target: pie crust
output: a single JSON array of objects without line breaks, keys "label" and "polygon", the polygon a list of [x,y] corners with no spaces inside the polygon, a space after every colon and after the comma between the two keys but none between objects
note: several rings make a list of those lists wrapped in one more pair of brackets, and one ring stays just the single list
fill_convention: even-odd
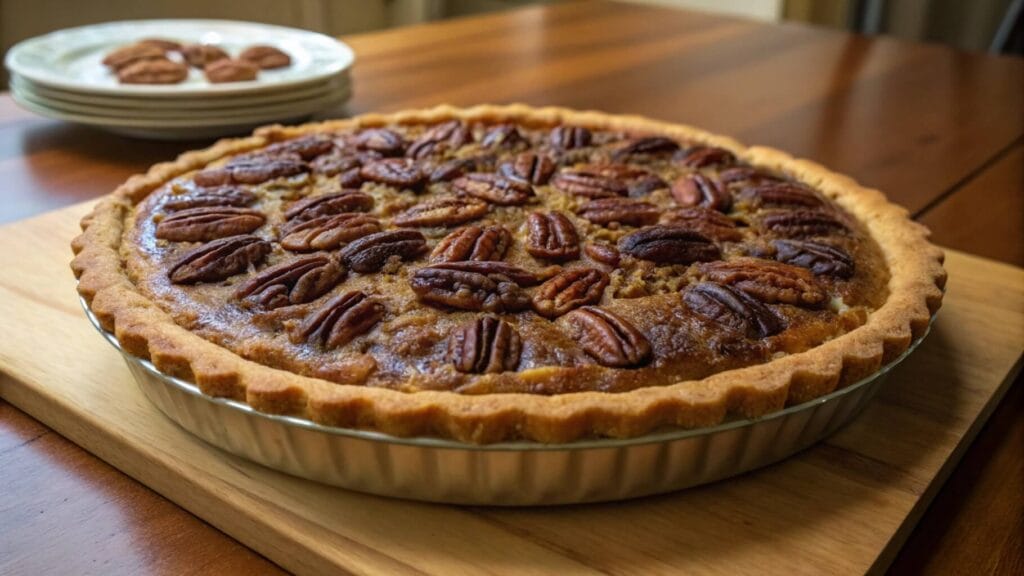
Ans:
[{"label": "pie crust", "polygon": [[[78,289],[103,327],[115,335],[127,353],[149,360],[162,372],[195,383],[207,395],[242,400],[261,412],[297,415],[325,425],[375,430],[398,436],[436,436],[478,444],[521,439],[553,444],[594,437],[634,437],[671,427],[693,428],[714,425],[731,416],[753,418],[824,395],[868,376],[906,350],[914,339],[924,335],[931,317],[941,305],[945,276],[942,251],[927,242],[928,229],[910,220],[906,210],[888,202],[883,194],[816,164],[767,147],[746,147],[731,139],[689,127],[637,117],[520,105],[484,106],[462,109],[447,106],[388,114],[375,114],[293,127],[273,126],[261,128],[250,137],[220,141],[208,149],[182,154],[176,161],[154,165],[146,174],[134,176],[98,204],[82,222],[83,233],[73,241],[73,271],[79,279]],[[786,174],[790,179],[814,188],[853,217],[877,245],[889,273],[887,298],[858,327],[801,352],[782,355],[764,363],[722,371],[703,378],[618,392],[506,393],[465,394],[434,390],[402,391],[384,387],[343,384],[267,366],[245,358],[182,327],[128,276],[123,248],[132,213],[150,194],[178,178],[228,157],[256,151],[274,143],[306,135],[394,125],[435,124],[452,120],[488,124],[511,123],[523,126],[581,126],[596,130],[655,135],[727,149],[748,165]]]}]

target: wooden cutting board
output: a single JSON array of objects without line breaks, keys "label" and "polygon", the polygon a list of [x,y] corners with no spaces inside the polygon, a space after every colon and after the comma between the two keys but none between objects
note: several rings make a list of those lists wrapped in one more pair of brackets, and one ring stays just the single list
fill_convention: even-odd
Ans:
[{"label": "wooden cutting board", "polygon": [[857,573],[884,569],[1019,370],[1024,340],[1024,270],[952,252],[948,256],[949,283],[946,302],[928,340],[895,371],[879,396],[857,420],[825,442],[783,463],[731,480],[670,495],[618,503],[541,509],[472,508],[416,503],[354,493],[287,476],[218,451],[191,437],[150,406],[135,386],[119,355],[88,324],[79,306],[69,267],[69,243],[87,206],[81,205],[0,228],[0,318],[4,319],[0,350],[0,396],[90,451],[284,567],[298,573],[570,573],[659,574]]}]

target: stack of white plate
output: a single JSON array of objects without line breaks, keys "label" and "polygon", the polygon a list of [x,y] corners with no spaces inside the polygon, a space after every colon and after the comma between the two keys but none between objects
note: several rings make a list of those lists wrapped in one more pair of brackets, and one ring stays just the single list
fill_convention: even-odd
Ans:
[{"label": "stack of white plate", "polygon": [[[350,70],[355,56],[347,45],[327,36],[297,29],[255,23],[211,20],[145,20],[107,23],[63,30],[21,42],[9,51],[4,62],[11,74],[11,94],[20,105],[44,116],[85,124],[132,136],[165,139],[196,139],[240,133],[269,122],[294,122],[344,102],[351,94]],[[102,62],[105,55],[117,48],[147,38],[161,38],[186,43],[215,44],[234,56],[250,45],[271,45],[287,52],[293,61],[289,67],[275,70],[261,70],[255,81],[215,84],[208,83],[200,70],[192,69],[184,83],[168,85],[123,85]]]}]

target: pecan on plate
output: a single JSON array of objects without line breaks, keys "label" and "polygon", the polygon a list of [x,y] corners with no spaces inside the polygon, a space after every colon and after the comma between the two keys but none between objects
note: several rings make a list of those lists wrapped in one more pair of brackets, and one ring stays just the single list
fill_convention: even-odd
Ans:
[{"label": "pecan on plate", "polygon": [[437,197],[416,205],[395,217],[393,223],[399,227],[438,226],[450,227],[481,218],[489,211],[488,204],[472,198],[442,197]]},{"label": "pecan on plate", "polygon": [[533,297],[533,308],[539,314],[548,318],[555,318],[581,306],[599,303],[609,282],[609,276],[602,271],[592,268],[574,268],[561,272],[540,285]]},{"label": "pecan on plate", "polygon": [[169,269],[168,276],[173,284],[190,284],[219,281],[245,271],[251,266],[259,264],[271,250],[270,243],[252,235],[241,235],[221,239],[205,244],[188,252]]},{"label": "pecan on plate", "polygon": [[178,242],[187,242],[208,241],[252,232],[264,224],[266,218],[261,212],[246,208],[226,206],[215,206],[211,207],[201,207],[181,210],[168,215],[157,224],[155,234],[157,238]]},{"label": "pecan on plate", "polygon": [[117,74],[119,82],[126,84],[176,84],[184,81],[188,75],[188,70],[185,65],[165,59],[150,59],[137,61],[118,70]]},{"label": "pecan on plate", "polygon": [[469,322],[456,329],[449,338],[448,343],[447,358],[457,371],[465,373],[498,373],[515,370],[520,360],[522,344],[519,334],[511,324],[494,316],[486,315]]},{"label": "pecan on plate", "polygon": [[154,45],[148,44],[143,42],[139,42],[121,47],[109,53],[103,58],[102,63],[113,70],[116,71],[141,61],[166,59],[165,56],[166,50]]},{"label": "pecan on plate", "polygon": [[844,279],[850,279],[855,273],[855,262],[845,251],[840,248],[817,242],[796,240],[774,240],[771,245],[775,250],[775,260],[808,269],[815,275],[833,276]]},{"label": "pecan on plate", "polygon": [[561,212],[554,211],[546,214],[536,212],[529,214],[527,219],[528,235],[525,248],[528,253],[535,257],[559,262],[577,259],[580,253],[579,240],[575,226],[569,218]]},{"label": "pecan on plate", "polygon": [[265,269],[238,286],[234,293],[234,298],[241,301],[244,305],[268,310],[285,306],[310,302],[328,292],[344,278],[346,271],[333,257],[323,254],[315,254],[291,259]]},{"label": "pecan on plate", "polygon": [[716,181],[700,173],[694,173],[682,176],[675,181],[671,188],[672,195],[678,204],[683,207],[694,207],[699,206],[722,212],[727,212],[731,209],[732,203],[731,193]]},{"label": "pecan on plate", "polygon": [[434,249],[431,256],[431,262],[478,261],[497,261],[502,259],[512,242],[511,234],[504,226],[498,225],[485,226],[471,225],[452,232],[440,241]]},{"label": "pecan on plate", "polygon": [[605,226],[615,223],[630,226],[642,226],[652,224],[658,221],[660,214],[659,208],[655,205],[647,202],[634,200],[626,198],[600,198],[586,203],[579,207],[577,212],[579,216],[593,223]]},{"label": "pecan on plate", "polygon": [[204,74],[207,80],[212,83],[226,83],[248,81],[252,81],[257,78],[259,70],[257,66],[249,62],[239,60],[227,59],[222,59],[206,64],[204,68]]},{"label": "pecan on plate", "polygon": [[275,69],[287,67],[291,64],[291,57],[285,52],[275,47],[266,45],[255,45],[247,48],[240,53],[238,59],[249,62],[255,65],[261,69]]},{"label": "pecan on plate", "polygon": [[652,351],[649,341],[638,329],[625,319],[607,310],[593,306],[586,306],[570,312],[564,319],[574,331],[584,351],[603,366],[619,368],[635,367],[644,364],[650,359]]},{"label": "pecan on plate", "polygon": [[504,178],[496,174],[486,173],[471,173],[452,181],[453,187],[460,193],[477,198],[496,205],[507,206],[526,204],[533,195],[532,186],[520,184]]},{"label": "pecan on plate", "polygon": [[296,344],[307,342],[331,350],[347,344],[357,337],[369,331],[384,317],[385,307],[380,303],[369,298],[362,291],[351,291],[339,295],[331,299],[289,331],[290,340]]},{"label": "pecan on plate", "polygon": [[642,228],[619,239],[618,247],[620,252],[638,259],[646,260],[662,264],[689,264],[694,262],[715,260],[721,257],[719,249],[710,239],[695,231],[677,226],[656,225]]},{"label": "pecan on plate", "polygon": [[181,50],[182,55],[188,64],[196,68],[203,69],[207,66],[217,61],[229,59],[229,55],[222,49],[214,45],[194,43],[186,45]]},{"label": "pecan on plate", "polygon": [[365,236],[348,244],[341,252],[342,261],[352,270],[362,273],[374,272],[379,270],[393,257],[397,257],[403,260],[413,260],[427,250],[426,240],[420,232],[412,230],[396,230],[379,232]]},{"label": "pecan on plate", "polygon": [[736,288],[761,301],[769,304],[782,303],[811,308],[818,308],[826,304],[829,298],[825,290],[808,270],[779,262],[754,258],[743,257],[725,261],[720,261],[701,264],[697,270],[703,277],[716,283]]},{"label": "pecan on plate", "polygon": [[691,286],[685,291],[683,299],[692,312],[716,324],[743,334],[749,338],[764,338],[781,332],[785,327],[782,321],[765,305],[740,290],[712,282],[701,282]]},{"label": "pecan on plate", "polygon": [[289,222],[281,231],[281,247],[294,252],[306,252],[322,250],[332,250],[344,244],[381,231],[381,226],[378,220],[365,214],[357,213],[343,213],[313,217],[312,219]]}]

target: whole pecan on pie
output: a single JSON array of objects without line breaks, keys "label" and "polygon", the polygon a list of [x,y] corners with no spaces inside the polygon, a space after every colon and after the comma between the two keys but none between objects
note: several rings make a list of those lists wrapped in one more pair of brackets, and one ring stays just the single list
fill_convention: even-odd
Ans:
[{"label": "whole pecan on pie", "polygon": [[261,212],[252,209],[227,206],[222,207],[214,206],[185,209],[175,212],[162,219],[156,227],[156,237],[161,239],[180,242],[193,242],[214,240],[220,238],[253,232],[264,224],[266,218]]},{"label": "whole pecan on pie", "polygon": [[336,249],[345,244],[382,231],[381,223],[375,218],[362,213],[338,213],[291,221],[281,228],[281,247],[296,252],[305,252]]},{"label": "whole pecan on pie", "polygon": [[551,318],[555,318],[581,306],[599,303],[609,282],[609,277],[605,272],[592,268],[573,268],[562,272],[543,283],[533,295],[533,309],[540,315]]},{"label": "whole pecan on pie", "polygon": [[363,237],[348,244],[341,252],[342,261],[352,270],[362,273],[374,272],[380,270],[390,259],[411,260],[416,258],[427,250],[426,240],[420,232],[412,230],[380,231]]},{"label": "whole pecan on pie", "polygon": [[577,212],[579,216],[595,224],[604,225],[619,224],[631,226],[643,226],[657,222],[661,213],[657,206],[651,203],[624,198],[602,198],[585,203],[580,206]]},{"label": "whole pecan on pie", "polygon": [[699,273],[705,278],[720,284],[734,287],[766,303],[782,303],[813,308],[822,307],[829,299],[824,287],[805,269],[774,261],[743,257],[730,260],[705,263],[698,267]]},{"label": "whole pecan on pie", "polygon": [[334,257],[323,254],[315,254],[291,259],[263,270],[240,285],[234,292],[234,297],[248,306],[267,309],[310,302],[326,293],[344,279],[346,271]]},{"label": "whole pecan on pie", "polygon": [[424,158],[431,155],[443,153],[448,150],[457,149],[471,142],[473,138],[467,127],[461,122],[454,120],[433,126],[427,129],[407,147],[406,154],[412,158]]},{"label": "whole pecan on pie", "polygon": [[580,253],[579,244],[579,238],[575,227],[569,217],[560,212],[555,211],[548,213],[531,212],[527,218],[528,236],[525,248],[528,253],[537,258],[555,261],[565,261],[577,259]]},{"label": "whole pecan on pie", "polygon": [[478,219],[486,215],[489,209],[487,204],[478,200],[470,198],[444,197],[437,197],[416,205],[395,217],[393,222],[396,226],[407,227],[413,227],[454,226]]},{"label": "whole pecan on pie", "polygon": [[386,310],[383,304],[368,297],[362,291],[349,291],[332,298],[289,331],[292,342],[297,343],[305,342],[315,344],[327,350],[332,350],[343,346],[372,329],[385,315]]},{"label": "whole pecan on pie", "polygon": [[722,212],[728,212],[732,206],[732,200],[731,193],[716,181],[700,173],[694,173],[679,178],[672,185],[672,194],[678,204],[683,207],[703,207]]},{"label": "whole pecan on pie", "polygon": [[247,161],[204,170],[194,175],[194,181],[198,186],[209,187],[237,184],[261,184],[270,180],[298,175],[309,171],[309,166],[301,161],[279,158],[258,158]]},{"label": "whole pecan on pie", "polygon": [[796,240],[776,240],[771,243],[776,252],[774,257],[779,261],[808,269],[815,275],[835,276],[840,278],[847,279],[853,276],[855,271],[855,263],[852,257],[840,248],[817,242]]},{"label": "whole pecan on pie", "polygon": [[519,363],[522,346],[521,338],[516,330],[511,324],[492,315],[485,315],[477,318],[457,328],[448,339],[447,358],[459,372],[470,373],[498,373],[515,370]]},{"label": "whole pecan on pie", "polygon": [[521,286],[536,283],[537,278],[525,270],[497,262],[452,262],[424,267],[414,272],[409,284],[421,301],[432,305],[472,311],[484,311],[496,313],[514,312],[530,308],[530,298]]},{"label": "whole pecan on pie", "polygon": [[714,260],[721,256],[719,248],[707,237],[693,230],[677,226],[656,225],[643,228],[621,238],[618,245],[619,252],[640,259],[665,264],[689,264],[694,262]]},{"label": "whole pecan on pie", "polygon": [[716,241],[737,241],[742,240],[743,236],[735,221],[720,212],[702,207],[678,209],[666,211],[662,216],[661,223],[671,225],[679,226],[690,229]]},{"label": "whole pecan on pie", "polygon": [[228,206],[243,207],[251,205],[257,201],[257,196],[252,192],[241,187],[228,185],[219,187],[194,189],[182,194],[168,197],[163,204],[163,208],[168,211],[173,211],[204,207],[224,207]]},{"label": "whole pecan on pie", "polygon": [[751,338],[764,338],[781,332],[785,327],[780,319],[767,306],[740,290],[713,282],[702,282],[688,288],[684,295],[684,300],[691,311],[713,323],[741,333]]},{"label": "whole pecan on pie", "polygon": [[594,306],[586,306],[576,310],[565,316],[567,322],[577,334],[584,351],[602,365],[621,368],[642,365],[650,359],[652,351],[649,341],[633,324],[613,312]]},{"label": "whole pecan on pie", "polygon": [[471,173],[456,179],[452,183],[455,190],[463,194],[483,200],[495,205],[506,206],[521,205],[527,203],[533,195],[532,187],[515,182],[494,174],[480,173]]},{"label": "whole pecan on pie", "polygon": [[500,225],[483,226],[472,225],[459,229],[449,234],[437,244],[432,253],[431,262],[478,261],[497,261],[502,259],[513,241],[508,229]]},{"label": "whole pecan on pie", "polygon": [[169,268],[168,276],[173,284],[190,284],[219,281],[240,273],[263,261],[272,248],[269,242],[250,235],[241,235],[221,239],[210,242],[188,252]]}]

